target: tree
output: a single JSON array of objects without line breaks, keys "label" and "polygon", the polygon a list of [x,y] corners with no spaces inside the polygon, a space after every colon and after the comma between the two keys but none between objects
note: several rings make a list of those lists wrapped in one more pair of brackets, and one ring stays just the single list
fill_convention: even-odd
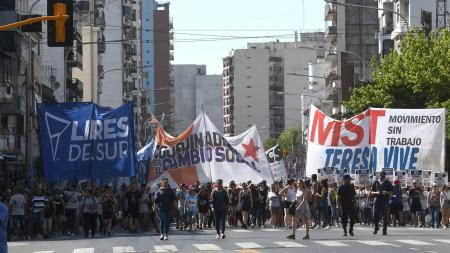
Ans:
[{"label": "tree", "polygon": [[302,137],[298,128],[290,128],[292,129],[285,130],[282,132],[278,138],[278,142],[280,145],[282,150],[288,150],[289,154],[293,155],[298,154],[302,147],[301,148],[302,142]]},{"label": "tree", "polygon": [[[448,148],[450,144],[450,114],[448,113],[450,109],[450,32],[447,30],[440,30],[433,32],[426,36],[419,29],[413,29],[400,42],[400,52],[393,50],[384,58],[381,61],[373,60],[373,81],[361,87],[354,89],[349,100],[345,105],[356,113],[362,112],[370,107],[393,108],[446,108],[446,144]],[[450,156],[447,151],[447,165],[449,163]]]},{"label": "tree", "polygon": [[277,139],[271,137],[267,139],[264,143],[264,149],[267,150],[273,147],[277,144]]}]

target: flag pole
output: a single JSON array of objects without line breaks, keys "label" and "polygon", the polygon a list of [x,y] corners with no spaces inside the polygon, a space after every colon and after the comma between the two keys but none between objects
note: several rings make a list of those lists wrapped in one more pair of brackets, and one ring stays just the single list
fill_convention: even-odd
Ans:
[{"label": "flag pole", "polygon": [[[203,122],[204,128],[204,139],[205,137],[204,141],[206,145],[206,119],[204,109],[203,103],[202,105]],[[212,175],[211,162],[212,161],[208,160],[209,171],[210,175],[209,178],[211,183],[213,183]],[[205,154],[205,158],[207,158],[206,155],[208,153],[206,153]],[[205,144],[206,150],[206,151],[207,152],[207,148]],[[212,158],[212,153],[211,155],[211,160]]]}]

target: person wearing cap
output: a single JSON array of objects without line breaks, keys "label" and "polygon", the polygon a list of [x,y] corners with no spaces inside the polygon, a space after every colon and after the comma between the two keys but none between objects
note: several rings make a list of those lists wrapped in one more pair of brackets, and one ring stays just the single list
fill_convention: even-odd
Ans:
[{"label": "person wearing cap", "polygon": [[210,207],[210,202],[208,194],[204,185],[201,185],[200,188],[198,195],[198,207],[199,221],[198,221],[200,230],[201,229],[206,229],[207,224],[208,220],[208,214]]},{"label": "person wearing cap", "polygon": [[432,227],[436,229],[440,227],[440,221],[439,217],[441,204],[440,206],[440,190],[437,184],[433,182],[433,187],[431,191],[428,196],[428,200],[427,201],[430,208],[431,213],[432,217]]},{"label": "person wearing cap", "polygon": [[371,190],[370,195],[374,200],[374,226],[375,226],[373,234],[377,234],[379,227],[380,220],[383,219],[383,235],[387,235],[388,215],[388,206],[389,198],[393,193],[393,186],[390,181],[386,177],[385,171],[380,171],[380,179],[374,182]]},{"label": "person wearing cap", "polygon": [[161,186],[155,194],[155,207],[157,208],[160,221],[160,240],[168,240],[168,235],[170,223],[170,214],[176,203],[177,198],[173,190],[169,188],[169,184],[167,179],[162,179]]},{"label": "person wearing cap", "polygon": [[449,226],[450,205],[450,183],[446,184],[448,185],[444,185],[442,191],[440,195],[440,202],[442,214],[442,224],[444,229],[447,229]]},{"label": "person wearing cap", "polygon": [[249,212],[253,205],[253,199],[251,194],[246,183],[242,183],[242,190],[240,191],[238,200],[239,204],[239,210],[241,211],[242,215],[242,228],[246,229],[248,224],[249,216]]},{"label": "person wearing cap", "polygon": [[396,222],[398,219],[398,225],[403,224],[403,213],[402,196],[401,183],[399,179],[394,180],[393,194],[389,199],[390,214],[392,223],[394,227],[396,226]]},{"label": "person wearing cap", "polygon": [[349,235],[354,236],[353,229],[355,221],[355,206],[356,198],[355,200],[356,193],[355,188],[353,184],[351,184],[351,179],[350,175],[343,175],[343,184],[338,188],[337,197],[337,206],[341,209],[342,217],[341,221],[343,226],[344,236],[347,236],[347,228],[348,220],[350,219]]},{"label": "person wearing cap", "polygon": [[216,186],[213,190],[211,194],[211,207],[215,217],[215,225],[217,234],[216,239],[225,239],[225,226],[226,214],[228,209],[229,197],[227,191],[223,187],[223,182],[220,178],[216,182]]},{"label": "person wearing cap", "polygon": [[412,187],[409,191],[409,195],[411,199],[411,210],[412,218],[414,225],[415,228],[419,225],[419,221],[418,217],[421,213],[422,207],[421,208],[420,198],[423,197],[423,193],[422,189],[418,186],[417,182],[414,180],[412,183]]}]

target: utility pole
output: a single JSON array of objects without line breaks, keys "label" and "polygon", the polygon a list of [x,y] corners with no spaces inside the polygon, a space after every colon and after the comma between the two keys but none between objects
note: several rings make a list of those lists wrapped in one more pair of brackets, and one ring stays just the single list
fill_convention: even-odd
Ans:
[{"label": "utility pole", "polygon": [[[25,169],[27,176],[32,170],[32,155],[31,140],[32,136],[31,127],[31,120],[32,122],[31,114],[32,110],[29,109],[32,105],[32,101],[30,101],[32,96],[33,80],[33,70],[34,70],[33,66],[32,45],[32,33],[28,33],[28,57],[27,80],[25,88],[25,137],[26,138],[25,143]],[[35,6],[40,0],[35,0],[29,9],[28,13],[31,15],[32,11]]]}]

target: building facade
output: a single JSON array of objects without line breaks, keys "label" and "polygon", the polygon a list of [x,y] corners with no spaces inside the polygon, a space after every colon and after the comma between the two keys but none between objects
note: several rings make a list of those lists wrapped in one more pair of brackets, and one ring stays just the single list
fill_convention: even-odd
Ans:
[{"label": "building facade", "polygon": [[[356,87],[360,82],[369,80],[371,71],[370,66],[370,62],[373,56],[378,54],[378,40],[375,35],[379,32],[378,18],[376,9],[372,9],[329,3],[325,3],[325,19],[327,26],[325,36],[327,51],[325,57],[332,63],[331,67],[327,73],[327,100],[334,100],[334,111],[335,113],[341,110],[342,101],[348,100],[351,88]],[[378,2],[371,0],[338,0],[339,3],[360,5],[377,8]]]}]

